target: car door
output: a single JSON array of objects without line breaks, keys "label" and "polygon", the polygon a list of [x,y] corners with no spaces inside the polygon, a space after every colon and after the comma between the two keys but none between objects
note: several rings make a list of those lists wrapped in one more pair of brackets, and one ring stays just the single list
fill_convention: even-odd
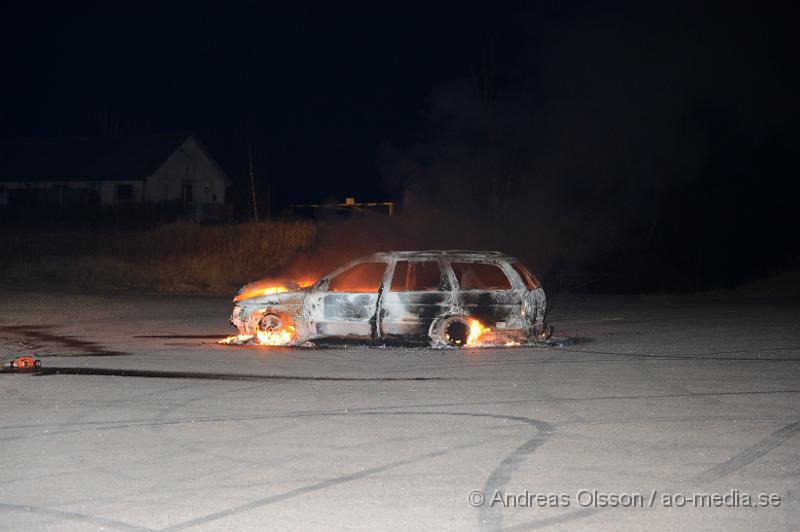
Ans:
[{"label": "car door", "polygon": [[365,261],[349,265],[322,280],[316,288],[309,295],[305,305],[308,312],[307,318],[312,328],[311,336],[322,337],[343,337],[368,338],[376,336],[376,311],[380,292],[382,287],[387,265],[386,261]]},{"label": "car door", "polygon": [[519,320],[516,314],[520,312],[521,298],[519,293],[512,288],[512,284],[508,275],[500,264],[489,262],[451,261],[449,264],[453,271],[459,290],[458,294],[460,305],[467,314],[477,319],[485,326],[503,330],[510,324]]},{"label": "car door", "polygon": [[441,261],[436,259],[420,260],[397,259],[392,266],[380,305],[381,310],[379,323],[381,335],[388,339],[426,339],[431,324],[435,318],[446,312],[452,305],[452,290],[449,279],[444,270]]}]

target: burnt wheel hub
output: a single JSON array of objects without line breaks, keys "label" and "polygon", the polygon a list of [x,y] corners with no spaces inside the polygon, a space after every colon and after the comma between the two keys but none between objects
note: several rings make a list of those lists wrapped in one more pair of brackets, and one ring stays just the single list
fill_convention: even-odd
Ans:
[{"label": "burnt wheel hub", "polygon": [[465,345],[469,336],[470,328],[466,321],[458,319],[459,320],[454,320],[445,327],[444,334],[445,340],[452,345],[459,346]]},{"label": "burnt wheel hub", "polygon": [[281,330],[283,327],[283,323],[281,319],[278,315],[274,314],[267,314],[259,321],[259,329],[263,331],[270,332],[275,332]]}]

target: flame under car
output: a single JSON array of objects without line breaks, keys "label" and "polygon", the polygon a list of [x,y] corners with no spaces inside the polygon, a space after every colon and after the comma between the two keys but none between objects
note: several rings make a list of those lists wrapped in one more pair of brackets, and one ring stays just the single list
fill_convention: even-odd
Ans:
[{"label": "flame under car", "polygon": [[373,254],[348,263],[312,284],[290,281],[252,283],[242,288],[235,299],[231,322],[240,333],[223,342],[252,339],[256,343],[271,345],[297,344],[317,340],[375,341],[384,343],[425,344],[435,346],[513,345],[549,335],[545,322],[546,298],[540,283],[517,259],[492,251],[438,251],[399,251]]}]

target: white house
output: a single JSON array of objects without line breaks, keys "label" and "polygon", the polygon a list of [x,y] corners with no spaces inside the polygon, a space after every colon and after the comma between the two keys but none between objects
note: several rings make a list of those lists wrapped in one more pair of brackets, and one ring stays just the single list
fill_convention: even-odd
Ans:
[{"label": "white house", "polygon": [[197,219],[218,218],[226,209],[226,192],[232,182],[198,139],[186,132],[150,135],[85,138],[41,138],[0,140],[0,209],[49,207],[108,208],[124,206],[175,206]]}]

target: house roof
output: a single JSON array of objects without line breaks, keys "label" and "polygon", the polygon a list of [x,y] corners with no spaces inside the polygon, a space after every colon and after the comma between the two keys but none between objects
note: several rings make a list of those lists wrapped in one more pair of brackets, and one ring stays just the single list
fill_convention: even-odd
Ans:
[{"label": "house roof", "polygon": [[131,136],[0,139],[0,181],[89,181],[112,180],[143,180],[152,175],[191,135],[187,133],[167,133],[161,134]]}]

